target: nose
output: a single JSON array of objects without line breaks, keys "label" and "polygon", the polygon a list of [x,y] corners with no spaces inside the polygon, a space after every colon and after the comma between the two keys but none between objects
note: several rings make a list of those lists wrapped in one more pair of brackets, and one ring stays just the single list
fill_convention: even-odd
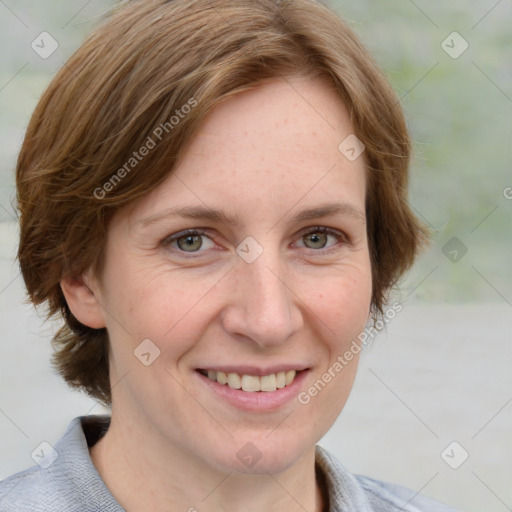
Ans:
[{"label": "nose", "polygon": [[278,254],[270,255],[267,250],[262,255],[252,263],[247,263],[239,258],[233,270],[235,274],[230,281],[229,294],[231,298],[222,313],[222,324],[224,329],[233,336],[250,340],[262,348],[280,345],[290,339],[303,325],[303,317],[300,306],[301,302],[296,292],[293,288],[293,281],[288,276]]}]

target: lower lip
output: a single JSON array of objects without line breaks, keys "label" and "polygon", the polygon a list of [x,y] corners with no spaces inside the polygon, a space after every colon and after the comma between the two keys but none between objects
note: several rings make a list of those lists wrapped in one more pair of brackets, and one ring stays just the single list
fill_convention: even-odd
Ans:
[{"label": "lower lip", "polygon": [[270,412],[278,409],[297,396],[309,370],[301,370],[295,377],[293,382],[289,385],[271,392],[248,392],[230,388],[227,384],[222,385],[217,382],[210,379],[197,371],[194,372],[201,380],[213,393],[233,406],[246,411],[259,412]]}]

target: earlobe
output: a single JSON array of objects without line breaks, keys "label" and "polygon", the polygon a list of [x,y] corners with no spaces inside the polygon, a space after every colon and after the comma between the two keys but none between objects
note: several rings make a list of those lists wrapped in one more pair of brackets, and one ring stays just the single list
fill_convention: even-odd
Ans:
[{"label": "earlobe", "polygon": [[100,304],[98,298],[88,285],[83,276],[70,276],[61,279],[60,284],[62,290],[69,308],[77,320],[86,326],[97,329],[106,327],[103,309]]}]

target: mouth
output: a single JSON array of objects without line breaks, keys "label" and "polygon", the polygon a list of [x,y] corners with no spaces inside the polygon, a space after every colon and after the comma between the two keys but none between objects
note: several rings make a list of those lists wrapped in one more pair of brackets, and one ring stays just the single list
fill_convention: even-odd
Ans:
[{"label": "mouth", "polygon": [[277,372],[259,376],[234,372],[227,372],[216,370],[197,369],[198,372],[212,381],[235,390],[240,390],[251,393],[258,392],[274,392],[291,385],[295,379],[303,370],[295,369]]},{"label": "mouth", "polygon": [[251,366],[241,367],[203,368],[198,368],[193,372],[198,378],[199,385],[216,400],[242,411],[258,414],[275,412],[293,402],[300,390],[304,387],[310,368],[286,365],[264,369]]}]

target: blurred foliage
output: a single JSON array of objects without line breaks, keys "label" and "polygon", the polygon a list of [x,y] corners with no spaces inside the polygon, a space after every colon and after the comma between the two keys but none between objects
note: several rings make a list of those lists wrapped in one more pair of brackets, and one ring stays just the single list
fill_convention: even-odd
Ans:
[{"label": "blurred foliage", "polygon": [[[410,203],[432,231],[432,246],[420,259],[403,284],[401,298],[416,298],[440,301],[505,301],[512,305],[512,270],[510,265],[512,245],[512,202],[503,196],[504,189],[512,185],[512,160],[510,146],[512,131],[512,77],[511,42],[512,3],[508,2],[462,2],[362,1],[354,2],[338,0],[332,3],[365,42],[387,74],[401,100],[415,145],[415,153],[411,170]],[[448,56],[441,46],[442,41],[455,30],[469,43],[469,47],[457,60]],[[453,237],[458,237],[467,248],[467,253],[457,262],[450,261],[442,252],[443,247]]]},{"label": "blurred foliage", "polygon": [[[432,243],[404,281],[400,295],[402,300],[465,301],[505,301],[512,305],[511,235],[512,201],[504,198],[503,189],[512,186],[512,162],[510,146],[512,131],[512,79],[511,38],[512,3],[494,0],[470,3],[466,1],[434,2],[405,0],[371,1],[331,0],[331,5],[361,37],[385,71],[401,100],[414,142],[414,155],[411,171],[410,204],[432,230]],[[54,74],[77,47],[99,17],[115,2],[95,0],[88,2],[71,0],[34,3],[27,0],[0,3],[0,44],[5,49],[0,56],[0,220],[8,220],[12,214],[14,163],[26,124],[39,96]],[[30,48],[31,41],[44,30],[52,34],[59,42],[59,49],[51,59],[41,60]],[[452,59],[441,47],[442,41],[454,31],[458,31],[470,46],[458,59]],[[453,237],[458,237],[469,250],[456,264],[442,253],[443,246]]]}]

